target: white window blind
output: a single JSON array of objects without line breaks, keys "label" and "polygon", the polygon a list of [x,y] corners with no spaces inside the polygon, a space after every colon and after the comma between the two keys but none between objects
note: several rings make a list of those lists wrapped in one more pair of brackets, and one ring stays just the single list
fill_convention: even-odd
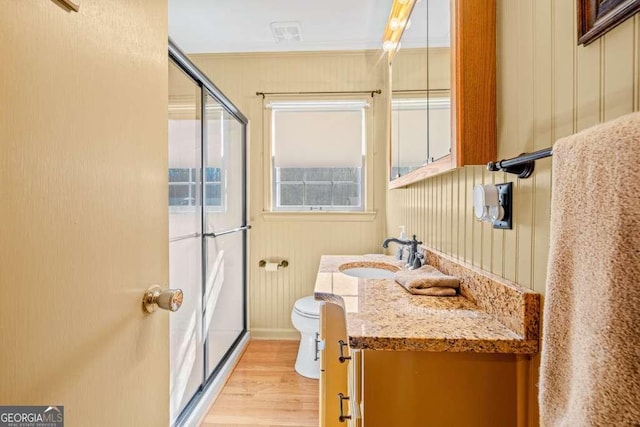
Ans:
[{"label": "white window blind", "polygon": [[395,154],[394,165],[400,167],[408,167],[426,163],[432,159],[436,160],[448,154],[451,142],[450,129],[450,98],[413,98],[411,99],[397,99],[392,101],[392,146],[399,150]]},{"label": "white window blind", "polygon": [[392,146],[399,148],[396,156],[397,166],[402,167],[412,166],[426,162],[427,156],[427,137],[428,127],[426,115],[426,109],[410,110],[411,109],[398,110],[394,109],[392,112]]},{"label": "white window blind", "polygon": [[270,106],[273,110],[272,119],[272,151],[275,167],[297,167],[301,168],[324,167],[361,167],[364,153],[365,130],[364,110],[367,106],[366,102],[343,101],[316,103],[271,103]]}]

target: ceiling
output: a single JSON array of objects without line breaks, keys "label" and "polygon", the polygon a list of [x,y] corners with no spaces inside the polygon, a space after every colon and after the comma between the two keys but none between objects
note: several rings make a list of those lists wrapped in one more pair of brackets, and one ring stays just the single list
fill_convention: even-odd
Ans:
[{"label": "ceiling", "polygon": [[[284,51],[344,50],[381,49],[382,36],[393,0],[169,0],[169,33],[174,42],[187,53],[257,52]],[[449,21],[448,16],[449,0],[423,0],[415,6],[411,24],[402,43],[403,47],[426,46],[428,20],[431,46],[449,46]],[[272,32],[272,23],[282,23],[290,29],[293,22],[299,24],[300,41],[277,41]],[[426,19],[428,4],[430,19]]]}]

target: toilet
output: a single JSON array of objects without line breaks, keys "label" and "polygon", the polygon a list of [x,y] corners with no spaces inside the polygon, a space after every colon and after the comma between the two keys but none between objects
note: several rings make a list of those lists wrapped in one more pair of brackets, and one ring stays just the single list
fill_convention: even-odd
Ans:
[{"label": "toilet", "polygon": [[301,338],[295,365],[296,372],[304,377],[318,379],[320,375],[319,354],[317,339],[319,331],[319,322],[321,302],[315,300],[313,296],[309,296],[298,299],[295,303],[291,315],[292,322],[294,326],[301,334]]}]

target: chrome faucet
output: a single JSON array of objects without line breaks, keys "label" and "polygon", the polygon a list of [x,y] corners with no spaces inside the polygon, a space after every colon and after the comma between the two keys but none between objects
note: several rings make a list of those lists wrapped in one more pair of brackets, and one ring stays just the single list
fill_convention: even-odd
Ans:
[{"label": "chrome faucet", "polygon": [[[391,238],[385,239],[382,245],[383,248],[388,248],[388,244],[391,242],[394,242],[404,246],[409,246],[409,254],[406,267],[411,270],[412,269],[420,268],[422,264],[421,260],[423,257],[423,255],[419,253],[417,248],[419,244],[424,243],[416,240],[416,235],[413,235],[412,240],[403,240],[395,238]],[[401,260],[401,257],[397,258]],[[401,251],[398,253],[401,254]]]}]

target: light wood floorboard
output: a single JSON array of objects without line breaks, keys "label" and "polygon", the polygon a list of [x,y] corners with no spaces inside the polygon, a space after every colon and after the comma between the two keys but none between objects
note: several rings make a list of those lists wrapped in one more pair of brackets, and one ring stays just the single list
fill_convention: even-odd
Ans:
[{"label": "light wood floorboard", "polygon": [[252,340],[219,396],[209,411],[200,427],[264,426],[279,427],[317,427],[319,423],[319,380],[308,379],[297,374],[294,369],[299,342],[295,341],[272,341]]}]

